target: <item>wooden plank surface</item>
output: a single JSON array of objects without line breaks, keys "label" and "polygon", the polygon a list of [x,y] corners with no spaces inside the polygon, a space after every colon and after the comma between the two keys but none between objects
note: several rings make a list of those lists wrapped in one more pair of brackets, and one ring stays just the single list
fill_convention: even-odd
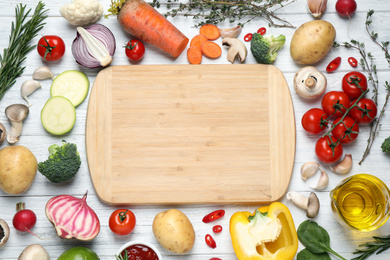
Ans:
[{"label": "wooden plank surface", "polygon": [[279,69],[270,65],[240,65],[213,65],[193,66],[189,65],[115,66],[105,69],[99,73],[94,83],[89,102],[86,126],[86,144],[88,163],[93,183],[99,197],[105,202],[117,204],[165,204],[253,202],[265,202],[278,200],[286,191],[291,177],[295,152],[295,123],[291,96],[285,78]]}]

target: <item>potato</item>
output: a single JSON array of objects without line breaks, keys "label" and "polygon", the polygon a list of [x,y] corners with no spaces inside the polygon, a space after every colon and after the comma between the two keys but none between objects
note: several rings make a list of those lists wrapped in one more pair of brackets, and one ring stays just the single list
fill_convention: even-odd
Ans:
[{"label": "potato", "polygon": [[12,194],[18,194],[23,192],[28,189],[31,185],[36,175],[37,171],[37,160],[33,153],[27,148],[19,145],[5,147],[0,150],[0,188],[7,193]]},{"label": "potato", "polygon": [[326,21],[322,20],[312,20],[314,21],[307,22],[301,25],[295,32],[291,40],[290,49],[290,54],[294,61],[300,64],[313,64],[319,61],[325,57],[332,47],[336,36],[336,31],[332,24]]},{"label": "potato", "polygon": [[171,209],[158,213],[155,217],[153,223],[153,232],[157,240],[163,247],[172,252],[177,253],[184,253],[189,251],[193,247],[195,240],[195,232],[191,222],[185,214],[180,211],[176,209]]}]

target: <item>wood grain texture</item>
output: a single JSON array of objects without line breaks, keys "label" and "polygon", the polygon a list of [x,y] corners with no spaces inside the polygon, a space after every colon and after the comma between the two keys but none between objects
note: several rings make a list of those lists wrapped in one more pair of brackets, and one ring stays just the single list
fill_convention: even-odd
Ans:
[{"label": "wood grain texture", "polygon": [[295,122],[291,97],[285,78],[279,69],[270,65],[238,65],[213,65],[193,66],[189,65],[113,66],[100,72],[95,80],[88,107],[86,126],[86,146],[89,169],[96,192],[103,201],[116,204],[165,204],[253,202],[266,202],[278,200],[286,191],[291,177],[295,153]]}]

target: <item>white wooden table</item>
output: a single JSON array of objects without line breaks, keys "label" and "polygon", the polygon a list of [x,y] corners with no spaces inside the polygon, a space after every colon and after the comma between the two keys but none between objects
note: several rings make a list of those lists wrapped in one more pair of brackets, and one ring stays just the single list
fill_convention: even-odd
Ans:
[{"label": "white wooden table", "polygon": [[[89,175],[85,150],[85,123],[88,98],[77,108],[77,120],[73,130],[64,136],[54,136],[47,133],[40,123],[40,112],[45,102],[50,96],[49,90],[51,81],[42,81],[42,87],[30,96],[33,105],[30,109],[19,144],[28,147],[41,162],[48,157],[47,148],[54,143],[60,144],[63,139],[77,144],[82,160],[81,169],[73,181],[65,184],[53,184],[38,172],[32,186],[28,191],[17,196],[12,196],[0,191],[0,217],[10,225],[11,233],[9,241],[0,251],[0,259],[16,259],[23,249],[30,244],[37,243],[44,245],[52,259],[56,259],[66,249],[77,246],[91,247],[102,259],[114,259],[114,255],[121,245],[130,240],[142,240],[151,242],[161,250],[164,259],[206,260],[212,257],[218,257],[224,260],[237,259],[232,248],[229,230],[229,218],[236,211],[253,211],[261,204],[251,205],[232,205],[128,206],[137,216],[137,224],[132,234],[122,237],[114,235],[108,227],[108,217],[117,207],[104,204],[96,195]],[[300,67],[294,63],[289,54],[289,44],[295,29],[283,28],[269,28],[266,21],[258,19],[246,25],[238,38],[242,38],[246,33],[255,31],[260,27],[267,26],[267,35],[285,34],[287,40],[274,65],[282,70],[289,85],[293,100],[296,120],[296,157],[294,170],[289,189],[308,194],[311,190],[300,176],[300,167],[304,162],[317,160],[314,150],[314,144],[318,137],[305,132],[300,123],[302,115],[310,108],[320,106],[320,101],[307,102],[301,99],[294,91],[292,82],[294,75]],[[358,1],[358,9],[349,26],[349,20],[340,18],[335,11],[335,0],[329,0],[328,7],[323,19],[331,22],[337,30],[336,42],[348,41],[353,38],[365,42],[367,51],[374,55],[378,71],[380,91],[379,102],[383,103],[384,91],[383,84],[385,80],[389,80],[390,70],[382,52],[369,38],[364,28],[366,14],[369,9],[375,9],[372,28],[379,33],[380,41],[390,40],[390,29],[387,25],[390,18],[390,2],[384,0]],[[25,103],[20,94],[20,85],[31,76],[36,67],[47,64],[57,75],[66,70],[75,69],[83,71],[87,74],[92,84],[99,70],[90,70],[77,65],[71,53],[71,44],[76,34],[75,28],[59,15],[59,8],[67,1],[53,0],[46,1],[46,7],[50,9],[45,27],[40,31],[38,37],[31,42],[35,44],[42,35],[54,34],[63,38],[66,44],[66,54],[60,61],[47,63],[42,60],[35,50],[30,53],[25,63],[26,70],[0,102],[0,120],[8,129],[9,123],[4,114],[4,108],[14,103]],[[87,202],[97,213],[101,222],[101,233],[92,241],[63,240],[56,236],[53,226],[46,218],[44,210],[46,202],[55,195],[68,194],[80,197],[89,190]],[[196,231],[196,241],[192,251],[183,255],[176,255],[162,248],[154,238],[151,226],[156,213],[174,207],[180,209],[190,218]],[[331,246],[339,253],[349,259],[353,257],[352,251],[360,244],[368,240],[374,235],[384,236],[390,234],[390,222],[376,231],[365,233],[354,232],[344,228],[335,221],[330,206],[329,191],[337,185],[345,176],[337,176],[329,170],[330,180],[328,188],[317,193],[320,199],[321,207],[319,214],[314,220],[327,229],[331,238]],[[358,141],[345,147],[345,152],[351,153],[354,159],[353,169],[347,176],[359,173],[370,173],[379,177],[386,183],[390,185],[390,157],[381,152],[380,146],[383,140],[390,135],[389,108],[387,108],[379,134],[368,157],[360,167],[357,162],[361,157],[367,141],[369,127],[362,126]],[[352,69],[346,61],[349,56],[361,59],[357,51],[340,48],[331,51],[316,67],[326,75],[328,80],[328,90],[341,90],[341,77]],[[45,240],[42,240],[28,233],[22,233],[15,230],[12,225],[12,219],[15,213],[15,204],[21,201],[26,202],[27,207],[35,212],[38,219],[33,231]],[[14,10],[19,1],[9,0],[0,0],[0,50],[4,49],[8,44],[11,23],[14,19]],[[224,227],[222,233],[214,235],[218,247],[212,250],[204,243],[204,236],[211,231],[212,225],[207,225],[201,222],[204,215],[219,208],[226,209],[226,216],[218,222]],[[111,29],[116,38],[117,48],[113,65],[130,65],[122,47],[131,37],[120,28],[115,17],[98,21]],[[278,14],[296,26],[313,19],[308,12],[305,0],[298,1],[278,11]],[[146,44],[146,53],[142,61],[131,66],[137,66],[155,64],[188,64],[185,53],[176,59],[170,58],[151,45]],[[191,18],[177,17],[171,20],[189,39],[198,33]],[[280,201],[284,203],[291,209],[296,227],[306,219],[306,214],[284,198]],[[326,65],[338,55],[344,59],[338,70],[331,74],[325,72]],[[202,64],[227,64],[226,55],[227,49],[223,48],[222,56],[217,60],[203,59]],[[369,259],[390,259],[389,250]],[[35,8],[37,0],[23,0],[29,8]],[[253,56],[249,53],[246,63],[255,63]],[[110,0],[103,0],[104,10],[108,9]],[[9,144],[5,142],[1,148]],[[303,248],[300,244],[299,251]]]}]

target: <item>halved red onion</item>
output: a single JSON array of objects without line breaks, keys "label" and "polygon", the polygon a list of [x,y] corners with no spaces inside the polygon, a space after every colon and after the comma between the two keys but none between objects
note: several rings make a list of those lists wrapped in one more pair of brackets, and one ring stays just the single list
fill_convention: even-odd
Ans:
[{"label": "halved red onion", "polygon": [[[105,26],[101,24],[94,24],[84,29],[81,27],[77,27],[77,35],[75,39],[72,44],[72,53],[77,63],[88,68],[96,68],[108,66],[112,61],[112,56],[114,55],[116,47],[116,43],[115,38],[112,32]],[[88,33],[82,33],[86,31]]]}]

